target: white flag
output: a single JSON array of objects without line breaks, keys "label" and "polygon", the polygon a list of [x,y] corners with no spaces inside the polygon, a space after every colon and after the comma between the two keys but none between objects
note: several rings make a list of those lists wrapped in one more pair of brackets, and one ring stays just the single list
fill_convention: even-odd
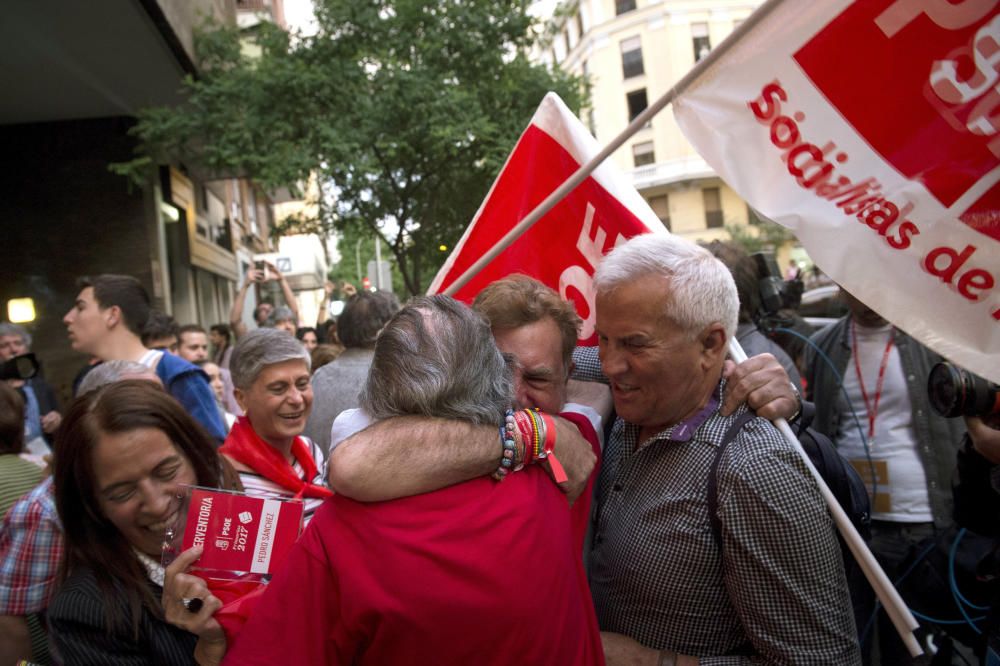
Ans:
[{"label": "white flag", "polygon": [[763,215],[792,229],[819,266],[839,283],[893,323],[944,356],[993,381],[1000,381],[1000,20],[996,1],[829,0],[822,2],[788,1],[778,7],[703,74],[674,104],[674,114],[689,140],[725,181]]}]

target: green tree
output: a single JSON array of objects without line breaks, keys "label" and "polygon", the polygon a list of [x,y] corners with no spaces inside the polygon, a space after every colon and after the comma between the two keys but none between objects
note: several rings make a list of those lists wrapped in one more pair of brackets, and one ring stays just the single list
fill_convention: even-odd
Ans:
[{"label": "green tree", "polygon": [[[367,275],[368,261],[376,259],[375,237],[367,228],[349,227],[338,233],[337,248],[341,259],[332,264],[328,272],[328,279],[336,283],[349,282],[359,289],[362,287],[362,277]],[[406,292],[402,277],[394,258],[383,245],[381,254],[383,261],[389,261],[391,266],[393,292],[398,295]]]},{"label": "green tree", "polygon": [[751,210],[749,225],[726,224],[725,228],[732,240],[740,245],[750,254],[767,249],[771,249],[776,251],[786,243],[797,240],[792,231],[766,218]]},{"label": "green tree", "polygon": [[523,0],[316,0],[318,31],[314,36],[289,35],[272,26],[260,26],[252,38],[260,53],[250,55],[237,29],[214,27],[198,37],[201,76],[184,81],[186,104],[173,108],[152,108],[141,113],[133,134],[139,139],[139,154],[134,161],[112,167],[139,180],[147,176],[151,164],[178,162],[218,176],[240,175],[254,178],[267,188],[292,187],[316,172],[324,192],[316,219],[286,220],[278,226],[279,233],[314,232],[323,235],[350,230],[380,235],[410,293],[420,293],[444,259],[438,245],[453,246],[474,214],[513,145],[547,90],[555,90],[574,111],[585,102],[586,90],[582,80],[531,62],[525,56],[537,37]]}]

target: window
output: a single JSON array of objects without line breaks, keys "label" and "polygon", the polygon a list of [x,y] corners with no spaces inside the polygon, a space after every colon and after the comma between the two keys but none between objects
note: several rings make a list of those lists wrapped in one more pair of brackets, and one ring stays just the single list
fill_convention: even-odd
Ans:
[{"label": "window", "polygon": [[695,62],[699,61],[709,53],[711,49],[711,45],[709,36],[707,23],[691,23],[694,57]]},{"label": "window", "polygon": [[575,15],[575,22],[577,34],[578,39],[583,37],[584,31],[582,15],[582,11],[578,10]]},{"label": "window", "polygon": [[646,92],[645,88],[639,90],[627,93],[627,100],[629,116],[629,122],[632,121],[647,108],[648,104]]},{"label": "window", "polygon": [[706,228],[719,228],[723,227],[723,213],[721,203],[720,189],[716,187],[703,189],[703,196],[706,224]]},{"label": "window", "polygon": [[590,134],[596,138],[596,127],[595,114],[593,109],[589,109],[587,113],[587,123]]},{"label": "window", "polygon": [[671,230],[669,210],[669,199],[667,194],[663,194],[650,197],[648,201],[651,208],[664,225],[667,230]]},{"label": "window", "polygon": [[749,225],[758,226],[760,225],[760,218],[758,214],[747,204],[747,216]]},{"label": "window", "polygon": [[256,196],[252,186],[248,185],[246,190],[247,196],[247,204],[246,208],[247,216],[247,220],[249,223],[249,230],[252,235],[260,237],[260,228],[257,215],[257,207]]},{"label": "window", "polygon": [[640,37],[636,36],[622,41],[620,45],[621,50],[623,77],[626,79],[637,76],[642,75],[644,71],[642,54]]},{"label": "window", "polygon": [[565,49],[565,53],[568,55],[571,49],[570,35],[567,27],[562,32],[562,38],[564,43]]},{"label": "window", "polygon": [[616,0],[615,3],[616,15],[620,15],[622,14],[636,9],[636,5],[635,0]]},{"label": "window", "polygon": [[229,215],[232,220],[242,224],[243,220],[241,198],[239,181],[236,179],[231,179],[229,183],[230,209]]},{"label": "window", "polygon": [[634,144],[632,147],[634,166],[639,167],[655,163],[654,146],[652,141]]}]

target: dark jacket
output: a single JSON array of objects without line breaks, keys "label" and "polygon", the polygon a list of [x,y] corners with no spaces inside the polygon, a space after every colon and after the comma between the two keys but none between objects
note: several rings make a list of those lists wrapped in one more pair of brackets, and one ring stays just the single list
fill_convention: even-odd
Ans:
[{"label": "dark jacket", "polygon": [[[912,422],[918,445],[917,452],[925,470],[932,513],[936,527],[943,528],[952,523],[951,477],[955,467],[956,453],[966,429],[961,419],[947,419],[937,414],[930,405],[927,392],[927,383],[931,368],[942,358],[897,328],[895,340],[903,369],[912,409]],[[816,404],[816,414],[812,426],[836,442],[841,419],[838,408],[840,404],[841,380],[852,356],[850,329],[851,317],[848,315],[816,333],[810,340],[832,360],[836,374],[810,344],[805,351],[807,395]]]},{"label": "dark jacket", "polygon": [[[105,599],[91,571],[83,569],[72,574],[59,589],[48,609],[47,617],[53,643],[66,666],[87,665],[129,666],[194,664],[194,651],[197,641],[196,636],[158,619],[148,610],[144,608],[140,619],[138,640],[132,633],[131,623],[108,630],[105,617]],[[124,613],[127,609],[125,596],[116,594],[116,602]],[[157,599],[163,594],[160,587],[150,583],[150,587]]]}]

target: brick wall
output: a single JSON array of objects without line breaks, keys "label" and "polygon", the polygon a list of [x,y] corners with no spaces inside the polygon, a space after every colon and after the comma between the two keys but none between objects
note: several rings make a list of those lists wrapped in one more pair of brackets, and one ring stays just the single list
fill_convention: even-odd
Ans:
[{"label": "brick wall", "polygon": [[86,361],[85,356],[71,351],[61,319],[72,304],[77,293],[74,282],[77,276],[106,272],[127,273],[140,279],[152,295],[150,232],[152,206],[146,194],[108,170],[107,164],[131,158],[133,142],[126,134],[130,120],[116,118],[0,127],[0,145],[5,147],[0,176],[0,320],[6,320],[6,300],[30,295],[35,301],[37,320],[28,326],[34,338],[33,350],[44,364],[45,376],[65,400],[69,397],[72,378]]}]

